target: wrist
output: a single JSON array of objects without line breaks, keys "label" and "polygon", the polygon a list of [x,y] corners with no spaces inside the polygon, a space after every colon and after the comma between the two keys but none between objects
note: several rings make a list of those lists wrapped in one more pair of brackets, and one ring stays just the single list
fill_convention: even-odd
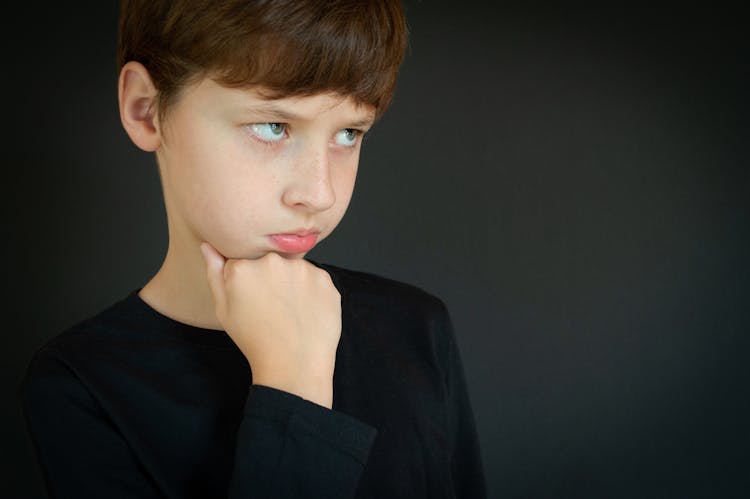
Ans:
[{"label": "wrist", "polygon": [[325,379],[307,378],[303,381],[295,380],[290,380],[276,376],[258,375],[260,376],[253,376],[252,384],[257,385],[262,385],[296,395],[304,399],[330,409],[332,408],[333,390],[332,376]]}]

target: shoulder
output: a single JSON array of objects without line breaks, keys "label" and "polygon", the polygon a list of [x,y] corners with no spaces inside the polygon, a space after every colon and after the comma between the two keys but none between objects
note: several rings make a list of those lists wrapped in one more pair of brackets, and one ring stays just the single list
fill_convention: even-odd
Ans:
[{"label": "shoulder", "polygon": [[455,344],[453,325],[447,306],[441,298],[415,285],[371,273],[311,262],[329,272],[342,297],[342,310],[347,339],[351,342],[361,342],[361,351],[367,351],[372,359],[381,355],[383,364],[391,367],[394,373],[402,372],[402,365],[418,365],[433,366],[444,379],[450,369],[451,353]]},{"label": "shoulder", "polygon": [[130,295],[113,302],[91,315],[67,327],[57,334],[49,339],[40,347],[38,351],[51,352],[65,352],[72,345],[88,350],[85,345],[93,346],[94,344],[110,342],[114,340],[121,339],[134,329],[134,321],[138,319],[133,314],[128,304],[131,300],[134,290]]},{"label": "shoulder", "polygon": [[325,263],[315,263],[330,273],[336,285],[340,285],[349,296],[365,295],[369,298],[392,298],[397,297],[410,303],[416,303],[439,308],[444,306],[443,301],[435,295],[416,285],[368,272],[344,268]]},{"label": "shoulder", "polygon": [[28,365],[27,376],[37,376],[54,373],[56,377],[67,375],[76,378],[82,365],[101,364],[103,360],[107,359],[124,344],[134,344],[134,332],[138,330],[137,323],[138,317],[126,309],[129,296],[112,303],[92,315],[65,328],[39,345],[33,353]]},{"label": "shoulder", "polygon": [[328,271],[347,305],[357,311],[375,311],[384,314],[402,317],[406,316],[413,317],[417,316],[430,320],[437,318],[446,319],[448,314],[444,300],[416,285],[368,272],[344,268],[328,264],[312,262],[318,266]]},{"label": "shoulder", "polygon": [[38,414],[47,410],[52,400],[57,403],[66,398],[79,401],[85,397],[86,390],[80,376],[81,363],[77,359],[84,358],[97,359],[99,354],[93,351],[99,349],[98,343],[99,337],[97,333],[99,326],[110,313],[109,308],[70,326],[48,339],[35,349],[28,363],[20,387],[21,394],[27,414]]}]

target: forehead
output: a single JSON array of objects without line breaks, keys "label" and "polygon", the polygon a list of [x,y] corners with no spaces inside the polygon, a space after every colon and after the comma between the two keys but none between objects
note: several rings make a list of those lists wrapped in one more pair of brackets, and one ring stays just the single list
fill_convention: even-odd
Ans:
[{"label": "forehead", "polygon": [[220,112],[242,113],[283,119],[288,121],[297,120],[311,121],[317,118],[326,116],[337,117],[358,121],[363,124],[372,123],[375,116],[375,107],[357,102],[353,97],[330,92],[320,93],[307,96],[291,96],[276,98],[269,98],[269,92],[262,87],[232,88],[221,85],[210,78],[205,78],[183,90],[181,100],[183,104],[200,108],[213,109]]}]

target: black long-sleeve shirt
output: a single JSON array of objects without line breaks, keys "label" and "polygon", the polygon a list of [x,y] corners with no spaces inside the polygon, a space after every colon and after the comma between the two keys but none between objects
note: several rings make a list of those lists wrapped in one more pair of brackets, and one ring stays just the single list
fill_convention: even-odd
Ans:
[{"label": "black long-sleeve shirt", "polygon": [[478,440],[460,358],[448,312],[441,300],[415,287],[378,276],[315,263],[329,272],[342,297],[342,333],[336,354],[332,410],[281,390],[252,384],[251,367],[226,332],[189,326],[158,313],[141,299],[136,290],[107,309],[54,337],[35,353],[20,390],[28,426],[50,497],[63,498],[345,498],[485,498],[485,485]]}]

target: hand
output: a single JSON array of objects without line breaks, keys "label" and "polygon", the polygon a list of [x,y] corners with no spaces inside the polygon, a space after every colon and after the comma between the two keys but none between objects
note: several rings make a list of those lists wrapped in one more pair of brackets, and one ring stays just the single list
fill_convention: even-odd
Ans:
[{"label": "hand", "polygon": [[211,290],[217,318],[227,333],[246,357],[250,365],[254,384],[264,385],[289,392],[328,408],[332,408],[333,376],[336,352],[341,333],[341,299],[327,272],[302,259],[286,259],[271,251],[258,260],[238,259],[226,259],[208,243],[201,243],[201,249],[206,265],[208,283]]}]

